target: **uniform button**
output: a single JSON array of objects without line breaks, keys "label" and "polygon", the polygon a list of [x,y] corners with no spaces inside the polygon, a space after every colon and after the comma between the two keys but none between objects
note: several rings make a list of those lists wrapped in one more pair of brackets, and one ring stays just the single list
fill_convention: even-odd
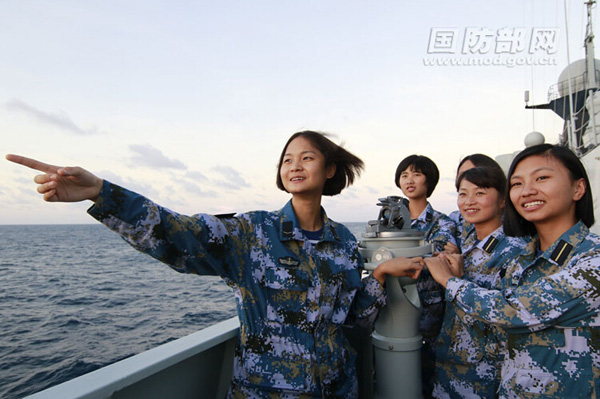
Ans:
[{"label": "uniform button", "polygon": [[520,279],[520,276],[518,275],[513,275],[512,278],[512,283],[513,285],[517,285]]}]

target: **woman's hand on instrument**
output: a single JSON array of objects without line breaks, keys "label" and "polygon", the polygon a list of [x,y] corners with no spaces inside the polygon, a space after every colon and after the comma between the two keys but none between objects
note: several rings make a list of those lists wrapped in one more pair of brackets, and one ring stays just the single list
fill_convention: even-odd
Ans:
[{"label": "woman's hand on instrument", "polygon": [[440,256],[446,259],[450,265],[450,269],[453,275],[453,276],[461,278],[464,273],[464,259],[462,255],[458,254],[441,254]]},{"label": "woman's hand on instrument", "polygon": [[444,247],[443,253],[450,254],[460,254],[460,249],[454,244],[450,242],[446,242],[445,246]]},{"label": "woman's hand on instrument", "polygon": [[425,263],[429,271],[435,280],[441,285],[446,287],[447,282],[450,278],[455,277],[452,271],[452,268],[447,256],[440,255],[442,256],[431,257],[425,259]]},{"label": "woman's hand on instrument", "polygon": [[384,261],[377,266],[373,272],[373,275],[383,286],[387,275],[398,277],[410,277],[414,279],[418,278],[425,264],[422,257],[407,258],[403,257],[397,257]]}]

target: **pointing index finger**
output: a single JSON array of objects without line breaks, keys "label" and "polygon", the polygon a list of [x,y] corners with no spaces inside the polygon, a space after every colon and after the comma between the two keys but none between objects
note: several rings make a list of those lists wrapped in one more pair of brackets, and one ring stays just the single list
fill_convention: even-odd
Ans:
[{"label": "pointing index finger", "polygon": [[18,155],[12,154],[7,154],[6,157],[7,160],[30,168],[36,170],[43,172],[48,173],[56,172],[59,168],[58,166],[47,164],[37,160]]}]

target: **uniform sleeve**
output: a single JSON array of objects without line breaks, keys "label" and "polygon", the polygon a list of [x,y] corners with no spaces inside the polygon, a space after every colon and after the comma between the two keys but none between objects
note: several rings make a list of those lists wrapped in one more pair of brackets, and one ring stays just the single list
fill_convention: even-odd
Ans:
[{"label": "uniform sleeve", "polygon": [[346,230],[340,230],[341,241],[346,248],[344,258],[347,258],[347,267],[346,280],[339,301],[344,304],[339,309],[345,309],[344,324],[352,326],[356,325],[366,327],[372,326],[380,311],[386,302],[386,292],[384,288],[371,274],[361,279],[362,270],[364,269],[364,261],[360,253],[357,241],[353,234]]},{"label": "uniform sleeve", "polygon": [[501,291],[484,289],[471,282],[456,278],[452,278],[447,282],[446,299],[452,301],[467,313],[488,323],[495,324],[508,329],[522,329],[533,331],[556,325],[568,327],[582,320],[598,314],[600,307],[600,255],[594,252],[587,255],[579,256],[571,261],[571,265],[552,275],[536,280],[533,284],[510,288]]},{"label": "uniform sleeve", "polygon": [[362,279],[360,289],[358,290],[351,310],[348,324],[355,324],[365,327],[373,325],[380,311],[386,303],[385,288],[370,274],[370,275]]},{"label": "uniform sleeve", "polygon": [[245,235],[242,222],[234,217],[222,220],[214,216],[201,214],[193,216],[185,216],[171,211],[134,192],[105,181],[98,200],[88,211],[90,215],[117,233],[134,248],[167,264],[178,272],[192,273],[204,275],[219,275],[229,282],[239,281],[241,273],[240,268]]},{"label": "uniform sleeve", "polygon": [[458,246],[456,237],[457,235],[457,227],[454,221],[444,214],[438,213],[438,217],[434,224],[434,225],[428,238],[428,242],[433,243],[435,247],[434,249],[437,253],[443,251],[446,243],[449,242],[457,246]]}]

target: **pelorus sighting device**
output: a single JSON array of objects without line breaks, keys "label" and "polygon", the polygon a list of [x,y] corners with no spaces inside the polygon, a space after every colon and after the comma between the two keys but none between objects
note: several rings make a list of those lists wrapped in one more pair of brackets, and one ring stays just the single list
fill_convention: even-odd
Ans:
[{"label": "pelorus sighting device", "polygon": [[[421,307],[415,279],[407,277],[390,277],[386,278],[387,304],[380,313],[371,337],[375,366],[374,399],[418,399],[422,398],[420,349],[422,345],[422,337],[419,332],[419,322]],[[359,250],[365,261],[365,269],[372,272],[380,262],[396,257],[414,257],[431,255],[433,248],[431,244],[425,244],[423,233],[412,229],[410,216],[406,199],[396,196],[390,196],[380,199],[377,205],[381,207],[377,220],[369,221],[359,244]]]}]

